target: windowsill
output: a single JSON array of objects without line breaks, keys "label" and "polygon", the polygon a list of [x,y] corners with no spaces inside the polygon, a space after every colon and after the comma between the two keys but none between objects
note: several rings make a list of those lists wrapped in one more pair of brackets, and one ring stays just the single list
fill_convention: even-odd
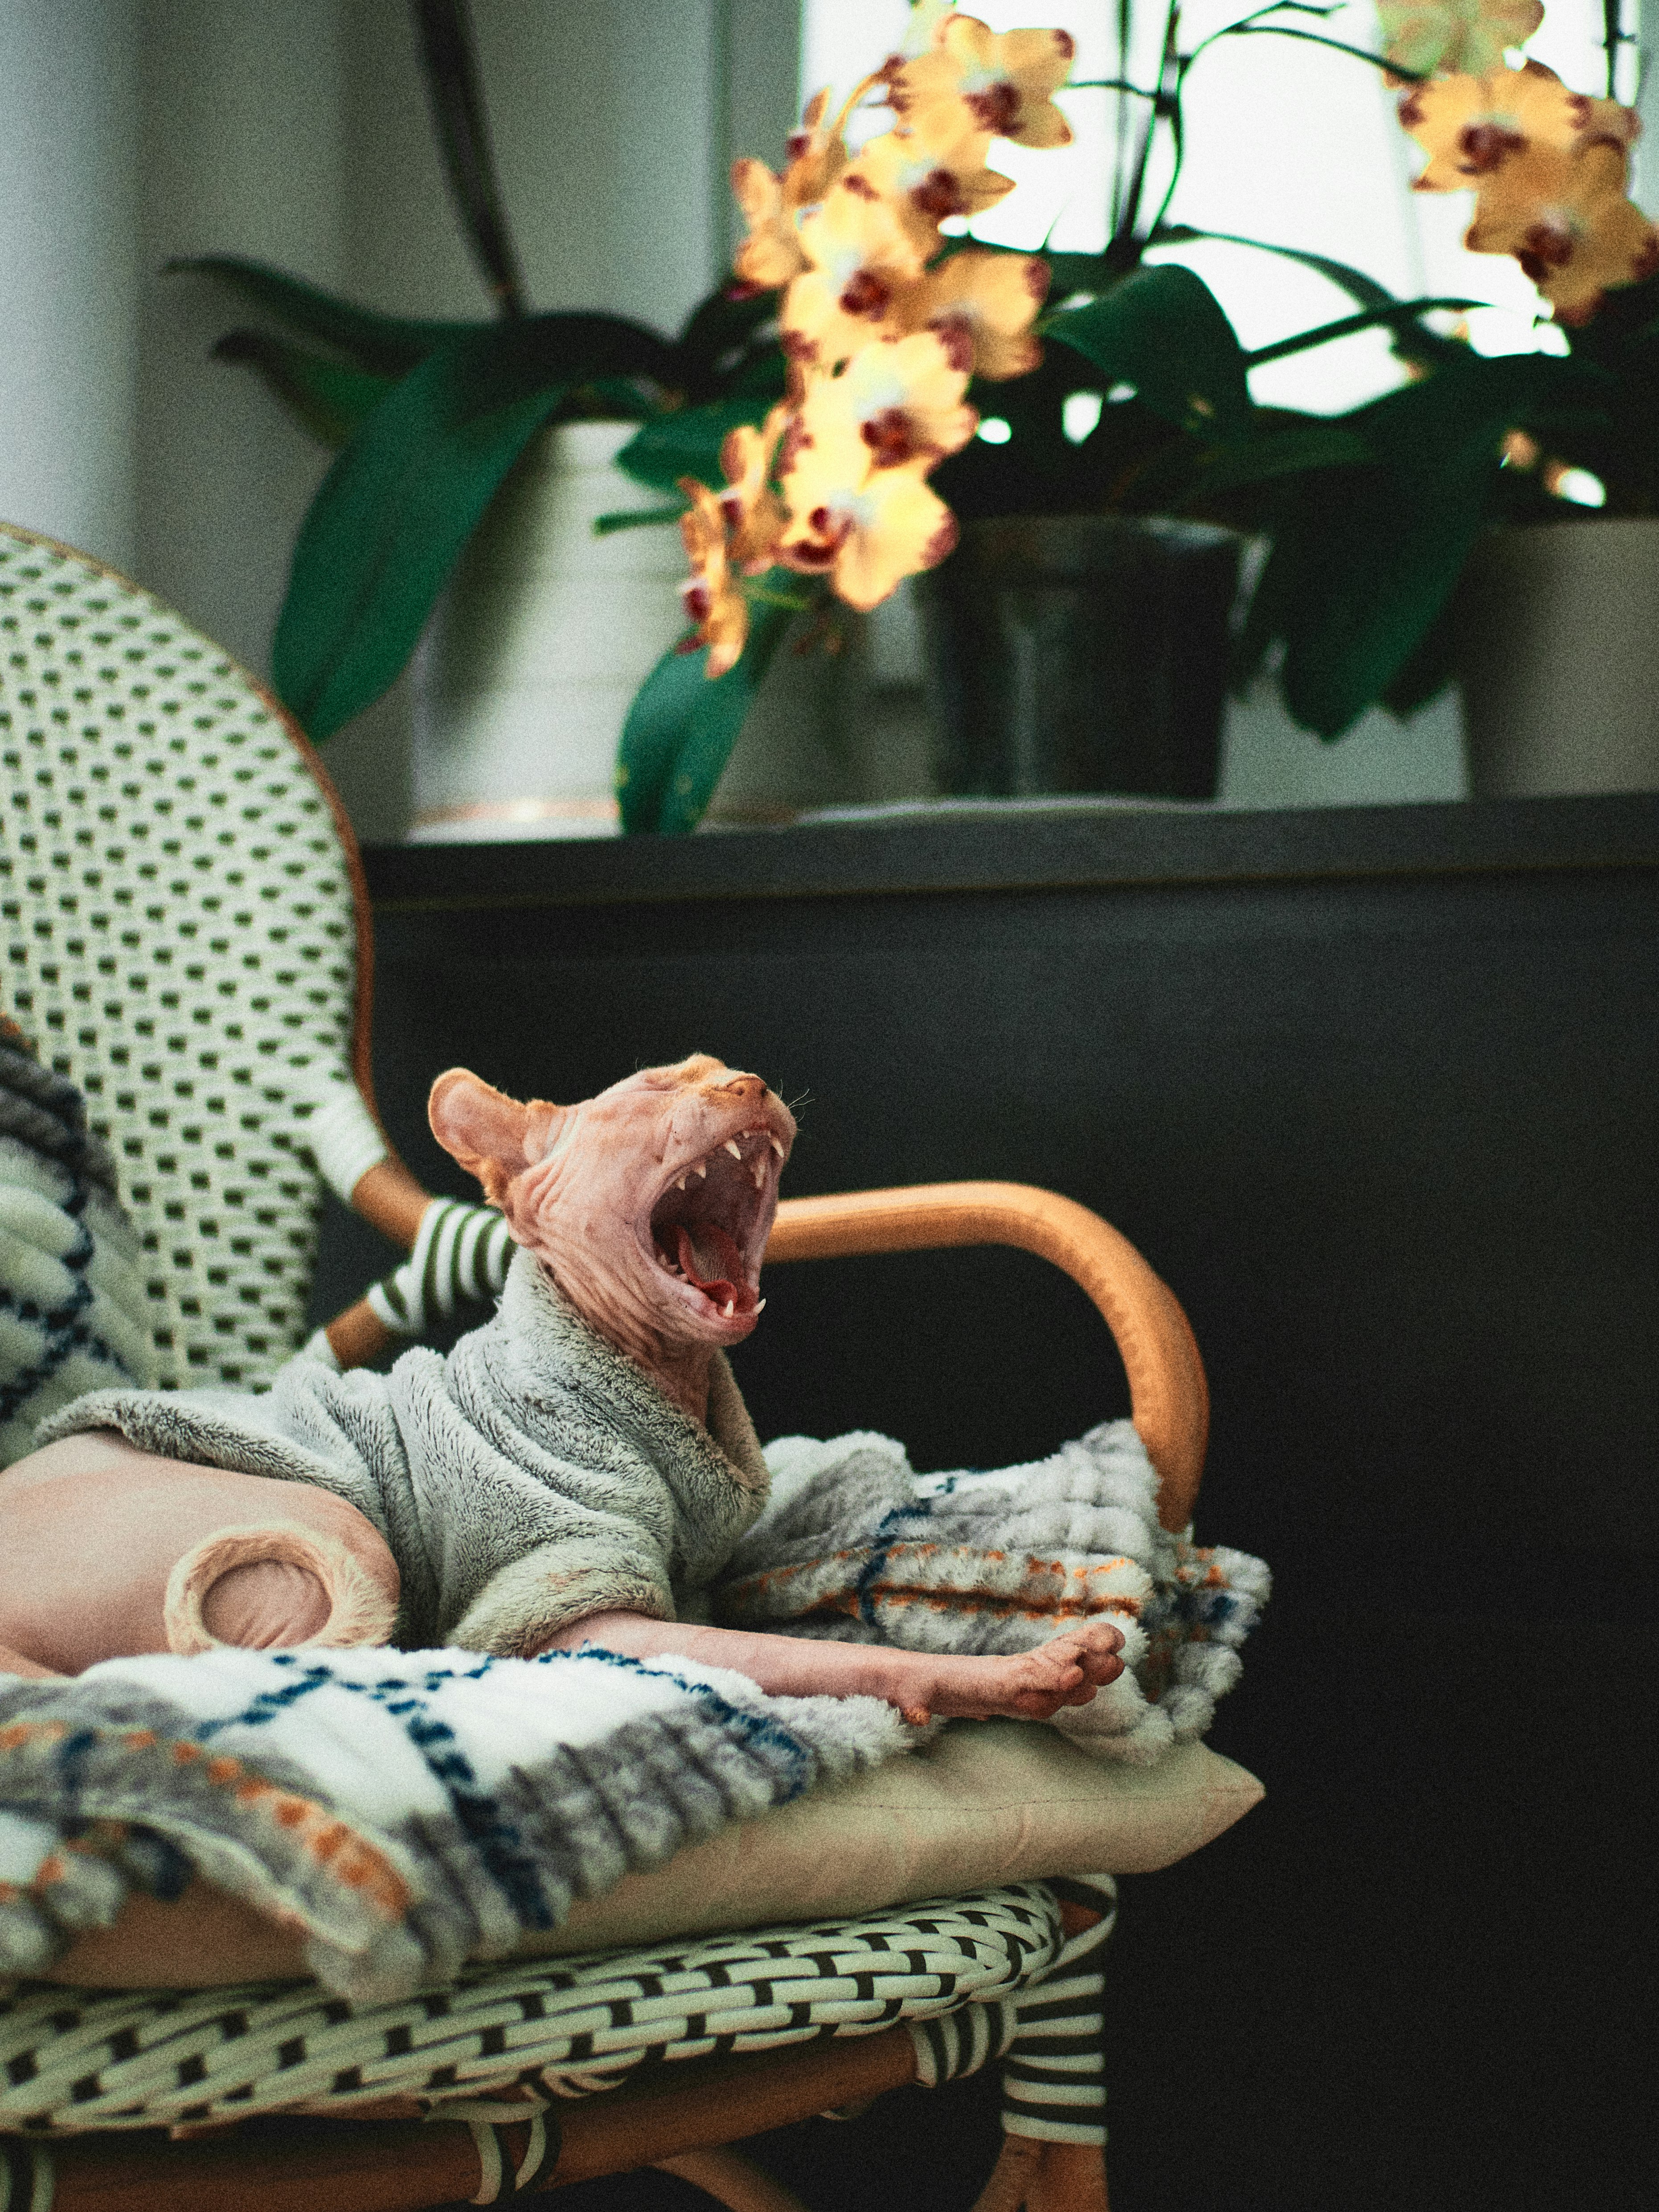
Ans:
[{"label": "windowsill", "polygon": [[716,830],[687,837],[600,838],[369,847],[363,855],[371,894],[380,907],[562,905],[1072,888],[1435,874],[1659,867],[1659,793],[1625,795],[1268,810],[1212,804],[1086,799],[942,801],[844,811],[779,828]]}]

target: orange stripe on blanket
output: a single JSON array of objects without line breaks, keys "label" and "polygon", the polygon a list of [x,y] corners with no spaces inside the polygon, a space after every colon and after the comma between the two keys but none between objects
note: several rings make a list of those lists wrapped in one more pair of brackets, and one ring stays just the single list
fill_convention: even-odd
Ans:
[{"label": "orange stripe on blanket", "polygon": [[[872,1604],[924,1607],[936,1613],[991,1613],[997,1617],[1062,1622],[1112,1613],[1138,1620],[1141,1601],[1121,1592],[1099,1592],[1090,1586],[1136,1564],[1121,1554],[1082,1565],[1028,1555],[1024,1565],[1024,1581],[1049,1585],[1039,1595],[1028,1588],[1014,1592],[984,1589],[971,1578],[975,1566],[1006,1565],[1006,1552],[927,1544],[894,1546],[885,1555],[886,1573],[872,1583],[858,1577],[851,1586],[822,1595],[804,1606],[795,1618],[842,1614],[854,1618]],[[723,1592],[722,1613],[744,1613],[763,1593],[774,1593],[801,1575],[821,1575],[828,1568],[869,1560],[872,1553],[858,1547],[746,1578]],[[905,1565],[933,1561],[942,1556],[960,1562],[969,1571],[957,1586],[904,1577]]]},{"label": "orange stripe on blanket", "polygon": [[48,1743],[61,1741],[68,1732],[67,1724],[60,1722],[33,1723],[19,1721],[0,1730],[0,1752],[19,1749],[38,1740],[43,1740]]},{"label": "orange stripe on blanket", "polygon": [[[313,1860],[391,1922],[404,1918],[412,1898],[410,1886],[386,1856],[324,1807],[251,1773],[238,1759],[220,1753],[208,1761],[204,1778],[216,1787],[232,1790],[237,1802],[256,1810],[292,1835]],[[68,1734],[67,1725],[57,1722],[17,1723],[0,1731],[0,1753],[20,1750],[34,1741],[57,1742]],[[99,1739],[137,1753],[157,1748],[161,1741],[151,1729],[95,1732]],[[206,1757],[200,1745],[177,1740],[165,1747],[178,1765],[193,1765]],[[67,1869],[54,1853],[43,1861],[27,1890],[60,1880]],[[0,1903],[25,1893],[17,1885],[0,1884]]]},{"label": "orange stripe on blanket", "polygon": [[1020,1618],[1035,1621],[1063,1622],[1113,1615],[1137,1620],[1140,1611],[1139,1601],[1121,1597],[1089,1601],[1068,1599],[1037,1605],[984,1593],[939,1590],[896,1583],[878,1583],[860,1593],[839,1593],[818,1601],[797,1617],[803,1619],[835,1613],[857,1618],[865,1604],[903,1608],[916,1605],[938,1613],[988,1614],[999,1619]]}]

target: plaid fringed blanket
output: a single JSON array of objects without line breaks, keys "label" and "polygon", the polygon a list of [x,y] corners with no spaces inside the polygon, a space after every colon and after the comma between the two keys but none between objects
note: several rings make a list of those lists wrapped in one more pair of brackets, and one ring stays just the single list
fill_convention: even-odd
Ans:
[{"label": "plaid fringed blanket", "polygon": [[1224,1547],[1200,1547],[1161,1528],[1157,1515],[1158,1477],[1133,1425],[1122,1420],[1100,1425],[1044,1461],[991,1472],[916,1476],[898,1443],[867,1431],[829,1440],[786,1437],[767,1447],[772,1484],[769,1504],[740,1541],[713,1596],[716,1617],[727,1625],[934,1651],[1006,1653],[1030,1649],[1078,1620],[1105,1614],[1125,1635],[1126,1673],[1085,1706],[1063,1709],[1053,1723],[1097,1757],[1150,1764],[1173,1743],[1201,1736],[1242,1669],[1238,1651],[1269,1595],[1270,1574],[1261,1559]]},{"label": "plaid fringed blanket", "polygon": [[263,1652],[230,1650],[108,1662],[71,1680],[3,1680],[0,1693],[0,1973],[35,1974],[82,1929],[110,1924],[131,1888],[175,1896],[198,1873],[307,1937],[309,1965],[328,1989],[355,2000],[390,2001],[561,1923],[573,1903],[715,1831],[902,1749],[908,1733],[892,1709],[872,1698],[771,1698],[738,1674],[674,1659],[649,1664],[592,1650],[516,1661],[455,1650],[379,1650]]}]

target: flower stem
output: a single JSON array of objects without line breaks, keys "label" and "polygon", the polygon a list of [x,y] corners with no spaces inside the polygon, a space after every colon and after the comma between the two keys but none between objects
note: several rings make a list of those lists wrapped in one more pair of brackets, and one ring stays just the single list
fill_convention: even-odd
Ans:
[{"label": "flower stem", "polygon": [[876,71],[868,76],[856,86],[836,118],[830,134],[832,138],[842,138],[852,113],[866,94],[886,81],[884,71]]},{"label": "flower stem", "polygon": [[1404,82],[1417,83],[1428,82],[1430,73],[1414,70],[1382,54],[1316,33],[1286,26],[1244,22],[1217,33],[1215,37],[1260,35],[1275,36],[1315,44],[1347,54],[1386,70],[1391,76]]}]

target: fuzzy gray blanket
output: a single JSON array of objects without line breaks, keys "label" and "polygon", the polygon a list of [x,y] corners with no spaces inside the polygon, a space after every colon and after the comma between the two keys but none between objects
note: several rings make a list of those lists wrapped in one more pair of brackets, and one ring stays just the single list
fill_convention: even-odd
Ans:
[{"label": "fuzzy gray blanket", "polygon": [[135,1889],[173,1898],[198,1874],[305,1936],[309,1965],[331,1991],[369,2001],[392,1999],[562,1923],[574,1899],[594,1895],[700,1838],[904,1749],[908,1732],[893,1710],[872,1698],[770,1698],[732,1672],[672,1658],[652,1665],[605,1653],[552,1653],[528,1662],[456,1652],[221,1650],[106,1662],[70,1680],[0,1678],[0,1976],[38,1973],[83,1929],[109,1925]]},{"label": "fuzzy gray blanket", "polygon": [[1270,1574],[1259,1558],[1165,1531],[1158,1519],[1158,1476],[1133,1424],[1121,1420],[1102,1425],[1042,1461],[1000,1470],[917,1476],[901,1445],[880,1434],[854,1433],[828,1441],[787,1437],[767,1448],[773,1488],[766,1510],[739,1540],[713,1596],[717,1617],[726,1625],[924,1650],[1003,1654],[1028,1650],[1083,1620],[1103,1616],[1122,1631],[1125,1673],[1084,1706],[1061,1709],[1052,1723],[1097,1758],[1149,1765],[1173,1744],[1202,1736],[1241,1670],[1239,1650],[1269,1595]]},{"label": "fuzzy gray blanket", "polygon": [[716,1356],[707,1429],[677,1410],[643,1372],[588,1327],[532,1256],[516,1254],[496,1316],[442,1358],[427,1348],[410,1349],[383,1376],[360,1370],[340,1374],[303,1355],[286,1364],[267,1392],[95,1390],[41,1427],[39,1443],[94,1428],[115,1429],[140,1448],[176,1459],[319,1486],[357,1506],[389,1545],[403,1578],[395,1640],[406,1649],[447,1645],[514,1654],[596,1610],[627,1609],[664,1620],[679,1617],[690,1594],[711,1583],[765,1501],[769,1477],[752,1426],[724,1356]]}]

